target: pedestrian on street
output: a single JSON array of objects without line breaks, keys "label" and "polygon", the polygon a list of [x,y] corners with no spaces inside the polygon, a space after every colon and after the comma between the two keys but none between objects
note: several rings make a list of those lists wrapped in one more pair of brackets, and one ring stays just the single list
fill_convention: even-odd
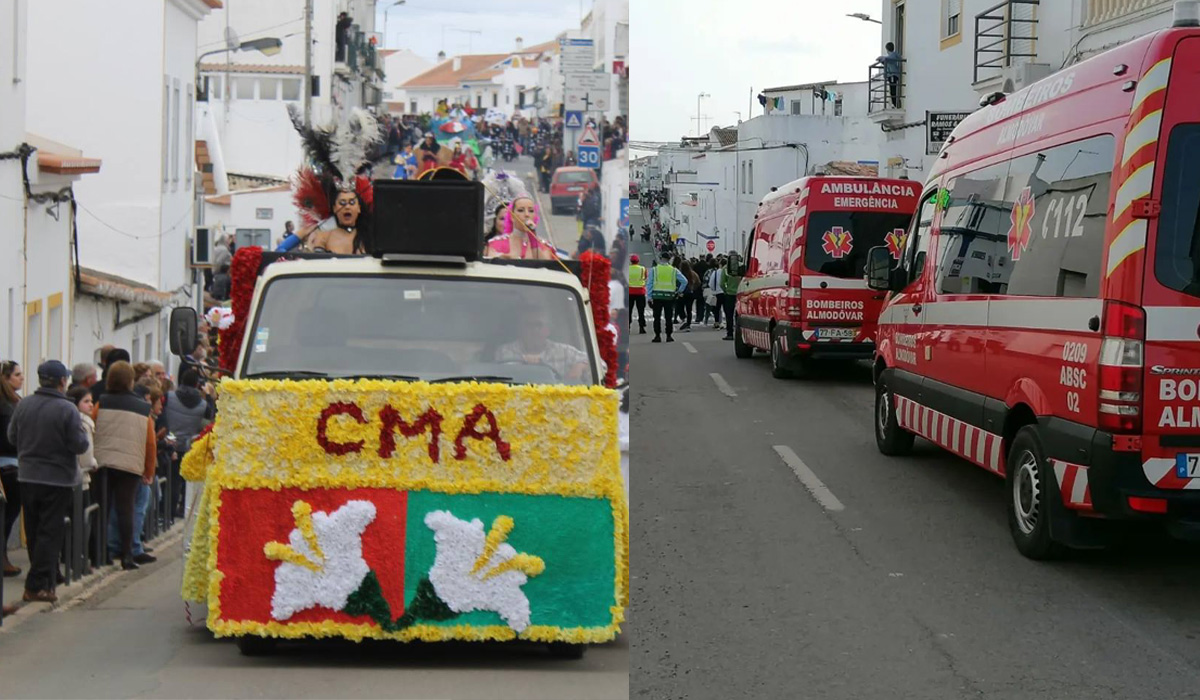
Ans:
[{"label": "pedestrian on street", "polygon": [[735,331],[734,324],[734,318],[737,290],[740,284],[743,272],[739,255],[734,251],[730,251],[725,266],[721,268],[720,286],[723,294],[722,305],[725,314],[726,332],[724,340],[733,340]]},{"label": "pedestrian on street", "polygon": [[721,271],[720,267],[714,266],[707,271],[705,282],[704,299],[706,316],[711,314],[713,318],[713,329],[720,329],[722,294],[720,285]]},{"label": "pedestrian on street", "polygon": [[691,327],[693,318],[693,308],[700,295],[702,286],[700,280],[689,261],[681,259],[679,267],[687,282],[684,292],[679,300],[678,306],[681,312],[683,323],[680,327],[680,331],[689,332]]},{"label": "pedestrian on street", "polygon": [[78,456],[78,461],[81,482],[86,493],[89,489],[91,482],[91,475],[97,468],[93,446],[94,442],[95,426],[92,416],[95,407],[90,392],[83,385],[78,385],[67,389],[67,396],[79,411],[84,430],[88,438],[88,449],[82,454]]},{"label": "pedestrian on street", "polygon": [[629,326],[632,327],[634,313],[636,309],[639,325],[639,334],[646,334],[646,321],[645,317],[646,301],[647,269],[640,264],[639,256],[631,255],[628,275],[629,291]]},{"label": "pedestrian on street", "polygon": [[30,561],[23,599],[32,602],[55,602],[59,558],[65,534],[64,521],[70,511],[74,488],[79,482],[78,456],[85,453],[89,445],[78,410],[64,394],[72,373],[58,360],[49,360],[38,366],[39,389],[17,405],[7,428],[8,441],[17,447],[20,489]]},{"label": "pedestrian on street", "polygon": [[893,107],[900,108],[900,102],[899,89],[902,71],[902,58],[897,51],[893,42],[888,42],[885,46],[886,53],[876,59],[882,64],[886,83]]},{"label": "pedestrian on street", "polygon": [[168,392],[165,404],[165,413],[168,429],[176,438],[178,457],[172,464],[172,480],[171,507],[175,509],[176,516],[183,516],[183,504],[184,482],[179,472],[181,459],[188,452],[194,439],[214,418],[211,408],[201,392],[199,373],[194,369],[187,369],[180,376],[180,385],[176,390]]},{"label": "pedestrian on street", "polygon": [[666,342],[673,342],[674,316],[677,301],[687,286],[687,280],[680,271],[664,260],[660,261],[656,259],[648,281],[647,292],[650,297],[653,313],[654,336],[651,342],[662,342],[662,322],[665,315],[666,329]]},{"label": "pedestrian on street", "polygon": [[96,365],[89,363],[78,363],[72,369],[72,374],[71,383],[69,388],[82,387],[90,391],[91,387],[95,385],[98,379],[99,371]]},{"label": "pedestrian on street", "polygon": [[107,372],[106,389],[96,408],[96,434],[95,455],[100,467],[107,470],[110,499],[115,504],[120,540],[122,568],[127,570],[140,568],[134,560],[133,547],[135,504],[140,484],[152,484],[156,466],[156,432],[150,404],[133,394],[133,368],[127,361],[118,361],[111,364]]},{"label": "pedestrian on street", "polygon": [[20,399],[19,392],[23,386],[24,376],[20,365],[13,361],[0,362],[0,488],[6,493],[7,503],[2,530],[3,538],[0,542],[0,560],[3,566],[3,577],[18,577],[23,571],[9,562],[7,555],[7,542],[15,525],[19,518],[21,507],[21,492],[18,474],[18,454],[16,445],[10,442],[7,436],[7,430]]}]

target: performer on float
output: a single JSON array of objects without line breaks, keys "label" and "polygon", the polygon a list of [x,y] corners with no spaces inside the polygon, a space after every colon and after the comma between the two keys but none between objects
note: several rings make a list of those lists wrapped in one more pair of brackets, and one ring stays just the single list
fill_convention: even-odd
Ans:
[{"label": "performer on float", "polygon": [[504,223],[503,233],[490,239],[485,250],[485,257],[519,259],[553,260],[557,257],[553,247],[539,239],[536,232],[540,218],[538,206],[531,195],[525,193],[518,195],[502,212]]},{"label": "performer on float", "polygon": [[371,211],[373,191],[369,174],[373,163],[368,154],[383,137],[379,124],[371,114],[361,109],[353,109],[347,124],[322,128],[314,128],[305,124],[295,105],[288,105],[289,114],[302,139],[302,143],[310,163],[300,168],[293,180],[295,205],[300,211],[305,224],[299,231],[288,236],[276,250],[283,251],[299,249],[308,252],[326,252],[346,255],[363,254],[369,249],[371,232]]}]

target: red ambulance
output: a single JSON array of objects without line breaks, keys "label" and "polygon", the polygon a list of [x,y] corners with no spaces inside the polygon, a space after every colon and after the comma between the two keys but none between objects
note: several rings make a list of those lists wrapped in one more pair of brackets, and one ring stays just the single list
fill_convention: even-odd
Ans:
[{"label": "red ambulance", "polygon": [[812,370],[814,360],[831,359],[847,360],[870,359],[874,353],[875,323],[885,295],[867,288],[863,273],[869,249],[882,245],[899,259],[907,229],[918,200],[920,184],[914,181],[855,177],[815,176],[806,177],[775,189],[762,200],[755,217],[755,229],[746,254],[746,270],[737,295],[734,341],[736,357],[749,358],[755,349],[770,352],[774,377],[800,376]]},{"label": "red ambulance", "polygon": [[[1106,520],[1158,519],[1176,536],[1194,538],[1200,530],[1200,98],[1200,28],[1176,9],[1176,25],[1091,58],[1013,94],[992,96],[954,131],[933,167],[899,265],[882,246],[870,252],[867,267],[870,287],[891,292],[880,316],[875,365],[875,430],[879,450],[892,456],[907,452],[918,435],[1004,478],[1010,531],[1020,552],[1033,559],[1050,558],[1068,547],[1102,547]],[[1186,2],[1184,15],[1200,5]]]}]

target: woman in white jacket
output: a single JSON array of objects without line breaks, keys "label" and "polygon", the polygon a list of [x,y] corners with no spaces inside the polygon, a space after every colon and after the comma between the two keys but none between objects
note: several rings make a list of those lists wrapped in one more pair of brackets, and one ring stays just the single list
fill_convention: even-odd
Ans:
[{"label": "woman in white jacket", "polygon": [[95,424],[92,418],[93,408],[93,399],[89,390],[81,386],[76,386],[68,391],[67,395],[77,407],[81,414],[81,419],[84,430],[88,438],[88,450],[77,458],[80,472],[80,482],[86,491],[90,485],[91,473],[97,469],[97,462],[94,456],[94,442]]}]

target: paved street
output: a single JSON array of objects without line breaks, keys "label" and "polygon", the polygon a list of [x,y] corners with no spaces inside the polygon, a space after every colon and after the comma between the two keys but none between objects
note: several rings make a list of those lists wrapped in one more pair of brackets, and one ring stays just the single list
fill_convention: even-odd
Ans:
[{"label": "paved street", "polygon": [[623,698],[628,696],[628,650],[626,640],[590,649],[581,661],[551,659],[542,645],[353,643],[347,642],[303,642],[281,646],[278,655],[262,658],[242,657],[231,641],[213,639],[194,609],[195,626],[188,626],[179,593],[182,571],[178,545],[162,551],[163,561],[118,580],[81,604],[46,613],[47,605],[28,606],[0,630],[0,698],[300,698],[376,697],[405,698]]},{"label": "paved street", "polygon": [[872,432],[873,389],[867,364],[854,365],[812,382],[773,380],[765,354],[739,361],[721,332],[695,328],[669,344],[649,344],[650,335],[633,335],[632,453],[637,466],[632,490],[631,694],[647,698],[803,697],[808,698],[1155,698],[1200,696],[1200,547],[1178,544],[1149,533],[1132,534],[1111,551],[1080,554],[1056,564],[1038,564],[1020,557],[1008,535],[1000,480],[920,441],[912,457],[894,460],[878,454]]}]

